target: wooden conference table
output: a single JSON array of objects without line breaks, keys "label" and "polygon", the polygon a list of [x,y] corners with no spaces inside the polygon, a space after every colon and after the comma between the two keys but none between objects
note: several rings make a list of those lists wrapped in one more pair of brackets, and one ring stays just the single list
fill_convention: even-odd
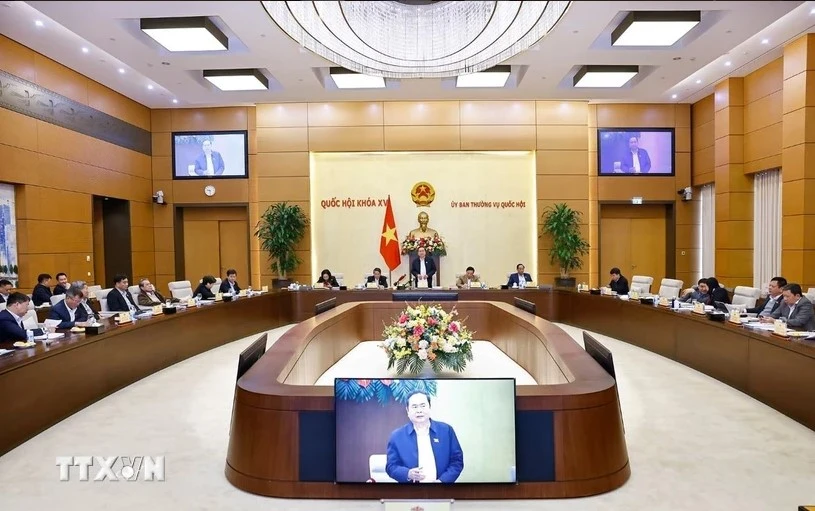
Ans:
[{"label": "wooden conference table", "polygon": [[[188,310],[174,315],[160,316],[117,327],[97,336],[77,335],[46,347],[41,345],[0,357],[0,390],[6,399],[0,409],[0,454],[5,453],[54,424],[98,400],[140,379],[196,354],[252,334],[313,317],[315,304],[336,296],[338,303],[382,301],[391,302],[392,292],[386,290],[316,291],[276,291],[250,298]],[[535,303],[538,316],[601,333],[649,350],[700,371],[752,396],[810,428],[815,427],[815,342],[786,340],[694,316],[616,299],[561,290],[461,290],[458,301],[485,301],[511,303],[516,296]]]}]

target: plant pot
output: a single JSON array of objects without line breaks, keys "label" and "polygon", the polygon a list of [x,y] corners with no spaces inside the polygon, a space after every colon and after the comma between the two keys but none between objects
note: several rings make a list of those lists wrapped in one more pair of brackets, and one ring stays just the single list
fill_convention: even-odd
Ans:
[{"label": "plant pot", "polygon": [[555,277],[555,287],[560,288],[567,288],[572,289],[576,288],[576,278],[572,277],[565,277],[567,278],[559,277]]},{"label": "plant pot", "polygon": [[272,288],[275,289],[283,289],[288,287],[292,282],[290,279],[285,278],[273,278],[272,281]]}]

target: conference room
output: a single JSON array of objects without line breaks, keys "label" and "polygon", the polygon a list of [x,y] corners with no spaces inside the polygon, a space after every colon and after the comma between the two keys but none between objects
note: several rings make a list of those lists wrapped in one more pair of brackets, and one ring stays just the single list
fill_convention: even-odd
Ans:
[{"label": "conference room", "polygon": [[403,0],[372,2],[4,2],[0,8],[0,357],[0,509],[121,508],[356,510],[617,509],[815,509],[815,209],[815,171],[809,151],[814,143],[815,2],[492,2]]}]

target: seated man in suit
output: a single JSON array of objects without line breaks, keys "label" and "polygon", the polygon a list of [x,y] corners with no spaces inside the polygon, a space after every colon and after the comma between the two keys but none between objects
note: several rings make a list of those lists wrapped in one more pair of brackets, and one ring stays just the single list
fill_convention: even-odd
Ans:
[{"label": "seated man in suit", "polygon": [[475,283],[480,283],[479,278],[475,273],[474,267],[468,266],[466,269],[465,274],[458,277],[456,282],[456,286],[460,289],[469,287]]},{"label": "seated man in suit", "polygon": [[90,296],[90,292],[87,285],[85,281],[76,281],[71,283],[70,287],[82,292],[83,298],[80,305],[85,311],[88,317],[88,321],[97,320],[99,319],[99,315],[93,310],[91,306],[88,302]]},{"label": "seated man in suit", "polygon": [[56,274],[57,284],[53,290],[52,296],[64,294],[70,286],[68,278],[66,274],[62,272]]},{"label": "seated man in suit", "polygon": [[411,274],[414,280],[414,286],[418,287],[420,281],[423,281],[427,283],[427,287],[432,287],[433,278],[437,271],[435,264],[432,258],[427,258],[426,248],[420,247],[417,251],[417,257],[411,262],[410,269]]},{"label": "seated man in suit", "polygon": [[757,314],[759,318],[764,317],[769,317],[780,307],[783,300],[782,291],[783,293],[783,287],[787,285],[787,280],[782,277],[775,277],[769,282],[768,289],[768,297],[763,305],[746,309],[747,313],[752,313]]},{"label": "seated man in suit", "polygon": [[[166,299],[157,291],[152,283],[146,278],[142,278],[139,283],[139,293],[137,296],[138,305],[143,306],[151,306],[162,305],[166,303]],[[173,298],[171,302],[178,302],[178,299]]]},{"label": "seated man in suit", "polygon": [[132,314],[137,314],[140,310],[128,290],[129,284],[129,280],[127,276],[123,274],[118,274],[114,276],[114,288],[107,294],[107,302],[108,310],[112,312],[128,312]]},{"label": "seated man in suit", "polygon": [[23,324],[23,318],[27,312],[30,300],[28,296],[22,293],[16,292],[10,294],[6,301],[6,309],[0,312],[0,342],[8,342],[25,341],[27,337],[26,331]]},{"label": "seated man in suit", "polygon": [[222,281],[220,287],[219,292],[224,293],[229,293],[237,297],[241,289],[236,281],[237,273],[235,269],[228,269],[226,273],[226,280]]},{"label": "seated man in suit", "polygon": [[785,285],[782,292],[783,300],[782,305],[773,312],[770,317],[772,322],[776,319],[786,319],[787,326],[793,328],[805,331],[815,331],[815,314],[812,303],[804,296],[800,285],[793,283]]},{"label": "seated man in suit", "polygon": [[382,276],[380,268],[377,267],[373,269],[372,276],[367,277],[366,283],[376,282],[379,288],[387,288],[388,286],[387,277]]},{"label": "seated man in suit", "polygon": [[49,287],[51,276],[52,275],[44,273],[38,275],[38,283],[34,288],[32,294],[32,300],[35,306],[39,306],[43,304],[50,304],[50,299],[52,295],[51,291]]},{"label": "seated man in suit", "polygon": [[610,270],[611,282],[610,280],[609,287],[619,295],[629,295],[629,284],[627,280],[621,273],[620,268],[615,267]]},{"label": "seated man in suit", "polygon": [[651,168],[651,162],[647,151],[638,147],[639,140],[635,135],[629,138],[629,151],[627,151],[623,154],[621,164],[621,170],[625,173],[648,173]]},{"label": "seated man in suit", "polygon": [[0,279],[0,304],[5,303],[10,295],[13,288],[12,282],[6,279]]},{"label": "seated man in suit", "polygon": [[511,288],[516,287],[521,288],[525,287],[527,283],[531,283],[533,280],[530,274],[525,273],[525,266],[520,263],[516,265],[516,273],[511,274],[507,283],[507,287]]},{"label": "seated man in suit", "polygon": [[214,300],[215,296],[211,289],[216,282],[215,276],[207,275],[202,278],[201,282],[193,293],[193,297],[199,296],[203,300]]},{"label": "seated man in suit", "polygon": [[81,305],[83,297],[82,290],[70,287],[65,292],[65,298],[57,303],[52,307],[49,315],[49,319],[62,321],[57,326],[58,329],[67,329],[72,328],[77,324],[84,324],[89,319],[86,310]]},{"label": "seated man in suit", "polygon": [[682,302],[699,302],[704,304],[708,303],[709,297],[708,280],[704,278],[698,280],[697,289],[696,289],[686,293],[679,299]]},{"label": "seated man in suit", "polygon": [[408,398],[406,410],[410,422],[392,432],[387,445],[387,457],[386,474],[399,483],[453,483],[457,480],[464,468],[464,458],[463,451],[453,428],[448,424],[431,419],[430,397],[422,391],[415,391]]},{"label": "seated man in suit", "polygon": [[225,168],[223,159],[220,153],[212,150],[212,142],[206,139],[202,144],[202,153],[196,158],[195,163],[194,174],[201,176],[219,176],[223,174]]}]

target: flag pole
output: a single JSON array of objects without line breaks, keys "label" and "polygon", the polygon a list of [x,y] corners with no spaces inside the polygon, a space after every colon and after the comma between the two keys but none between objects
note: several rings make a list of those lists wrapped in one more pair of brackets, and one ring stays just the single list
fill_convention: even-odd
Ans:
[{"label": "flag pole", "polygon": [[391,287],[392,285],[393,287],[392,272],[389,267],[389,276],[388,281]]}]

